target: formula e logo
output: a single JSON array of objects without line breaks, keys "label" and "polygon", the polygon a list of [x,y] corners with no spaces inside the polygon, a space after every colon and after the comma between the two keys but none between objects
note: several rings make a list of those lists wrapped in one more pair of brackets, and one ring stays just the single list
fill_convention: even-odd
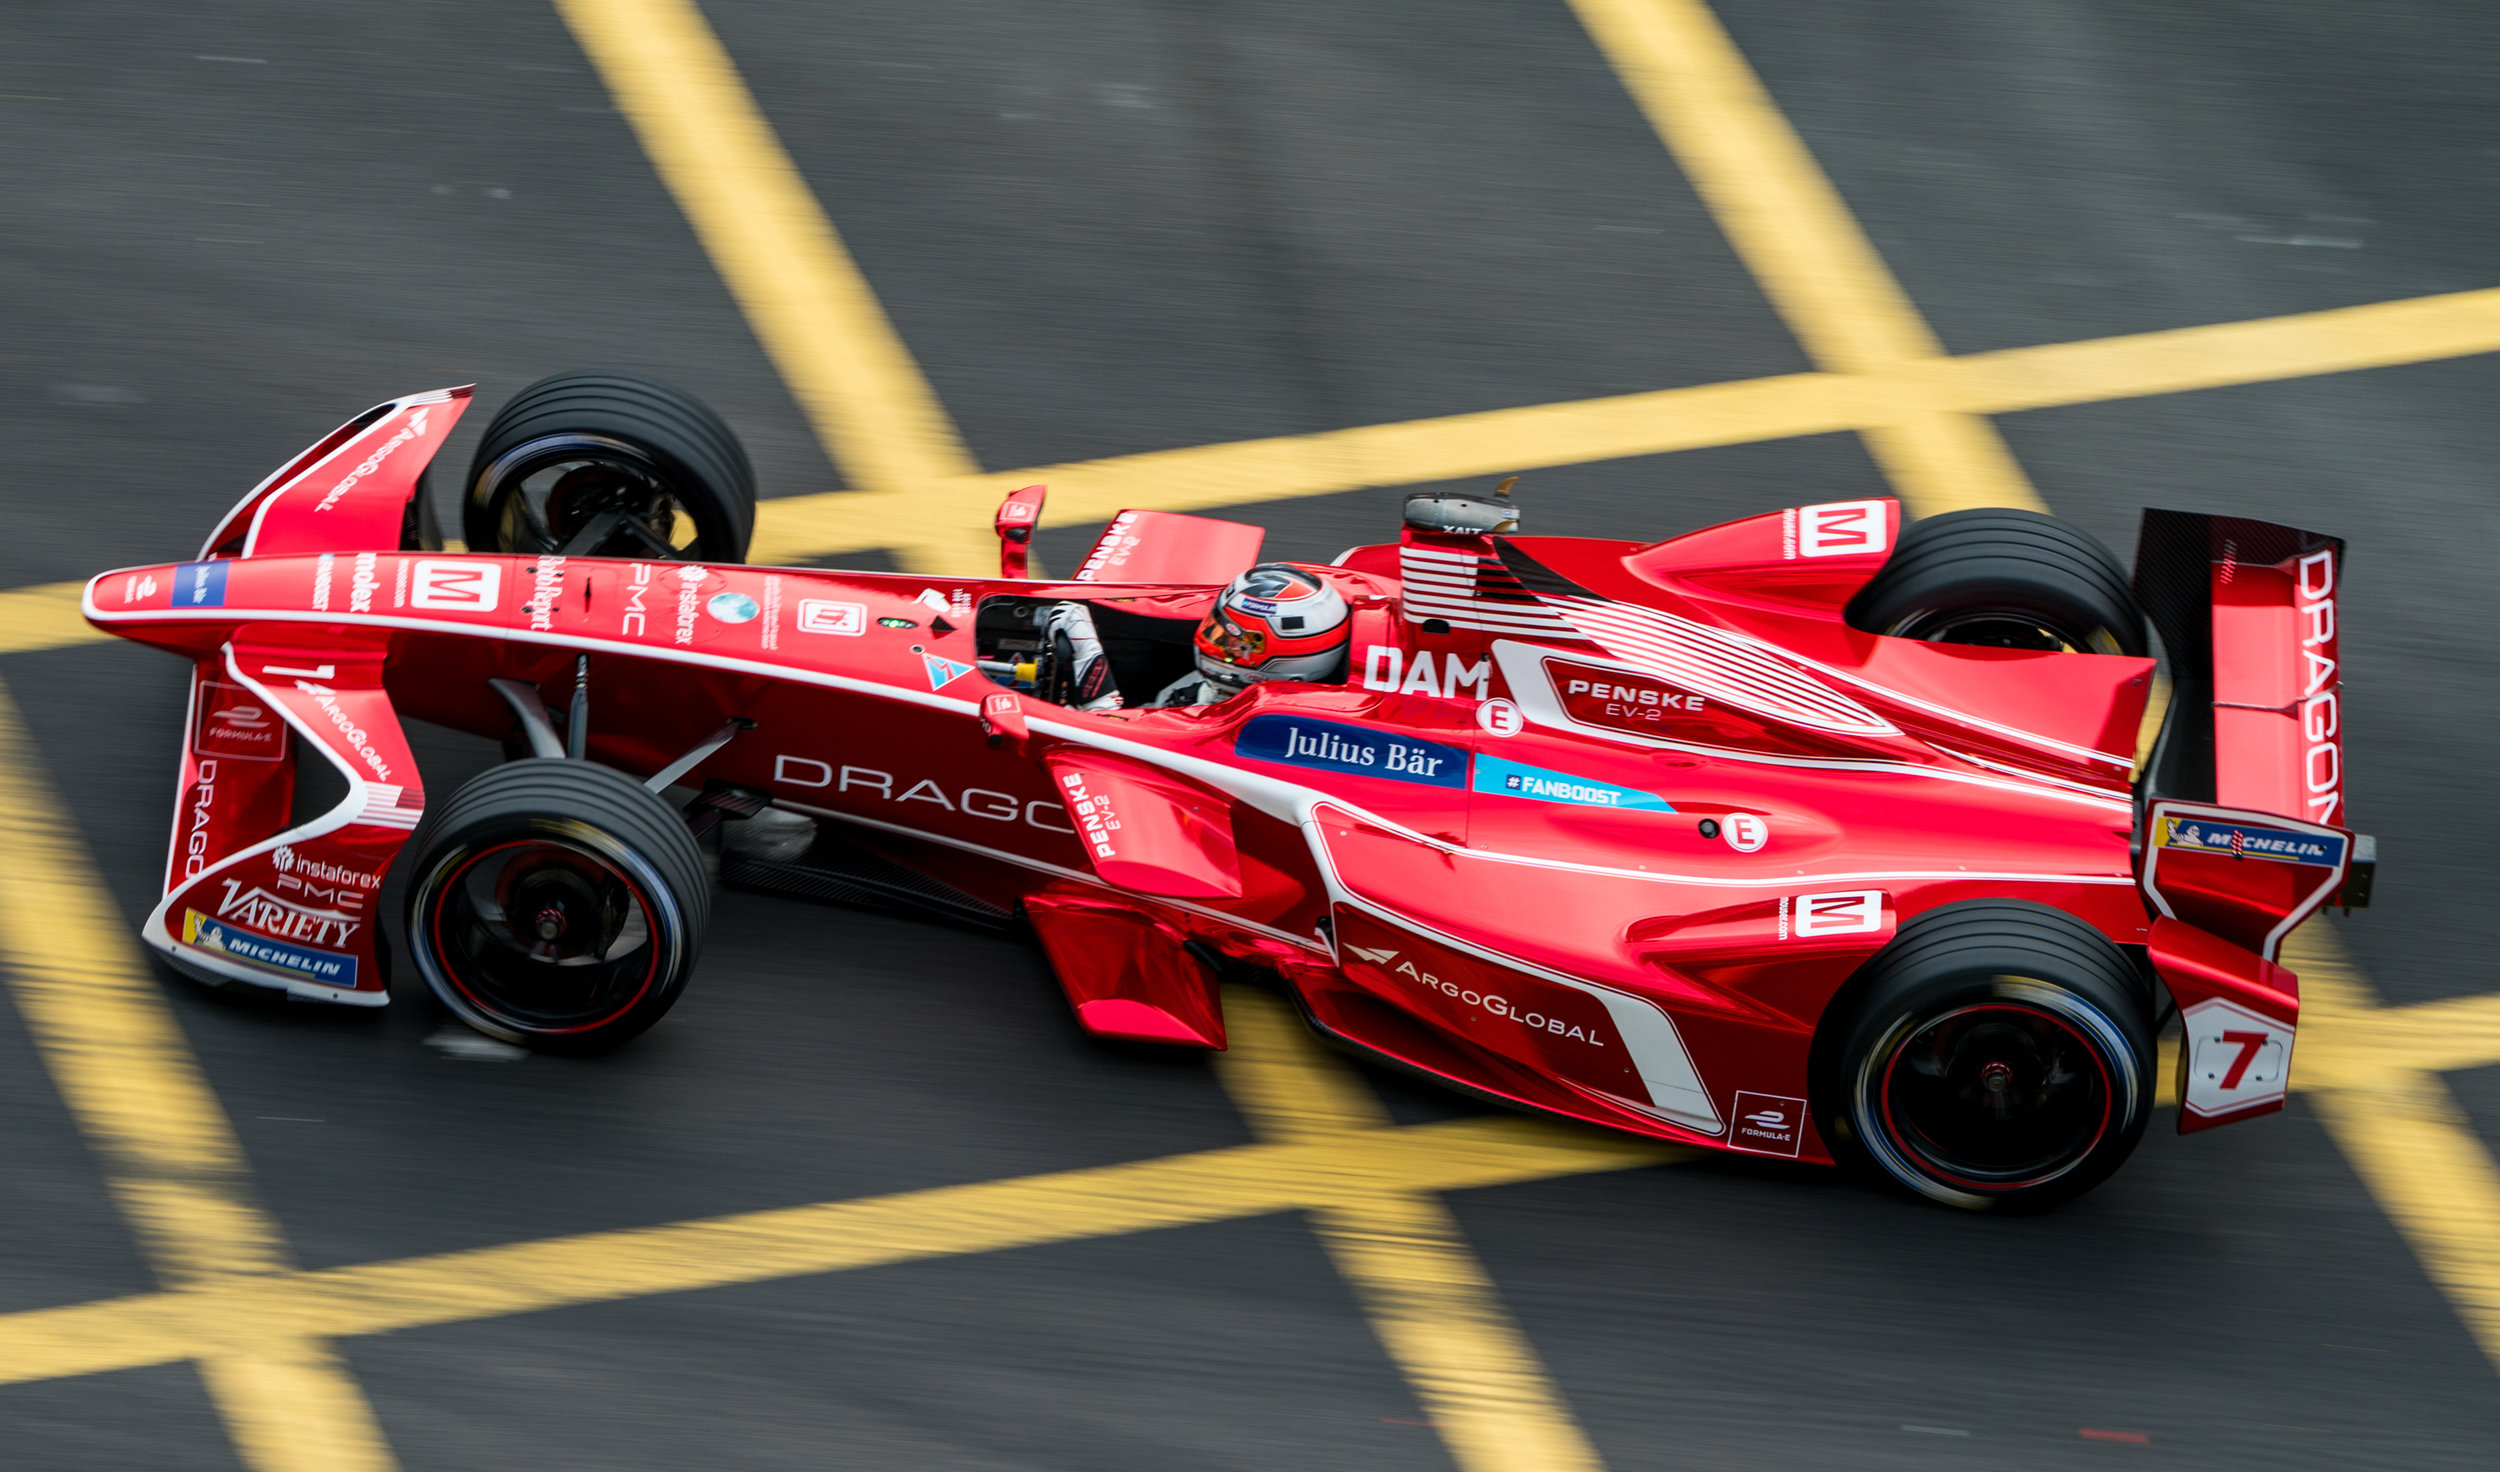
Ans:
[{"label": "formula e logo", "polygon": [[804,599],[798,605],[797,627],[801,632],[823,635],[857,636],[863,633],[867,614],[865,606],[858,603],[813,599]]},{"label": "formula e logo", "polygon": [[475,613],[492,612],[498,605],[501,567],[493,563],[421,559],[414,563],[410,603],[418,608]]},{"label": "formula e logo", "polygon": [[1808,505],[1787,514],[1792,548],[1784,548],[1789,557],[1855,556],[1881,554],[1887,549],[1887,502],[1877,500]]},{"label": "formula e logo", "polygon": [[1730,1148],[1790,1158],[1799,1156],[1806,1103],[1804,1099],[1739,1091],[1734,1100],[1735,1124],[1729,1139]]}]

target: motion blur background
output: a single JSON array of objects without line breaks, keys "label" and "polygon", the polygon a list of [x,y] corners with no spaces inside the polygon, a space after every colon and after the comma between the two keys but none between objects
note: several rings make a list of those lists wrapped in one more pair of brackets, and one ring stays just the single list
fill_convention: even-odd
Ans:
[{"label": "motion blur background", "polygon": [[[1056,0],[397,0],[8,0],[0,23],[0,968],[0,1462],[12,1467],[1740,1468],[1863,1466],[2487,1467],[2500,1440],[2500,983],[2490,958],[2500,439],[2500,9],[2452,0],[2348,6],[2305,0]],[[1054,485],[1042,558],[1063,569],[1119,505],[1204,509],[1269,527],[1272,554],[1320,558],[1389,535],[1404,490],[1520,470],[1529,531],[1654,538],[1785,505],[1897,493],[1916,511],[2042,501],[2123,553],[2145,504],[2258,515],[2350,538],[2344,630],[2352,812],[2383,846],[2379,902],[2317,937],[2296,1097],[2283,1116],[2181,1140],[2165,1114],[2116,1180],[2042,1220],[1967,1218],[1804,1169],[1700,1158],[1635,1169],[1568,1131],[1511,1184],[1455,1190],[1401,1170],[1397,1130],[1476,1129],[1477,1106],[1307,1052],[1279,1027],[1227,1063],[1082,1039],[1031,948],[906,920],[726,894],[693,989],[660,1029],[608,1059],[518,1059],[445,1028],[419,990],[379,1016],[229,1006],[143,961],[127,937],[155,899],[184,681],[172,660],[87,637],[67,585],[109,566],[181,558],[239,492],[348,414],[389,395],[475,381],[481,404],[438,461],[442,490],[512,389],[577,366],[648,371],[702,395],[745,437],[767,497],[757,558],[973,572],[1001,488]],[[1259,1077],[1345,1103],[1354,1195],[1332,1206],[1279,1191],[1263,1145],[1317,1125],[1260,1106]],[[417,732],[438,791],[495,760],[486,744]]]}]

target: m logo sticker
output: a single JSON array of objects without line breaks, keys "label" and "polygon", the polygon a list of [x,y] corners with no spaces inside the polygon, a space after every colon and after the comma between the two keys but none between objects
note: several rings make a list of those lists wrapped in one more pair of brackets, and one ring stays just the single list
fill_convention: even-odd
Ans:
[{"label": "m logo sticker", "polygon": [[[1835,935],[1876,932],[1883,928],[1885,895],[1881,890],[1804,895],[1794,898],[1790,933],[1801,939]],[[1783,900],[1783,910],[1788,909],[1791,902]]]},{"label": "m logo sticker", "polygon": [[1887,551],[1886,502],[1878,500],[1818,504],[1797,510],[1797,555],[1805,557],[1872,555]]},{"label": "m logo sticker", "polygon": [[410,605],[420,608],[471,613],[492,612],[498,605],[501,567],[495,563],[425,559],[414,562],[410,596]]}]

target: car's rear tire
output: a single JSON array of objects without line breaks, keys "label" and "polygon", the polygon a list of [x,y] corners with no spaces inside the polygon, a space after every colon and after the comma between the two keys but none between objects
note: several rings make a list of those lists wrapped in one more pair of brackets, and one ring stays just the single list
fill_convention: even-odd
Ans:
[{"label": "car's rear tire", "polygon": [[416,840],[406,910],[409,948],[432,994],[465,1023],[492,1037],[548,1052],[587,1053],[606,1050],[648,1029],[675,1003],[690,975],[709,918],[710,887],[700,849],[679,813],[628,775],[589,762],[532,758],[495,767],[465,785],[428,817]]},{"label": "car's rear tire", "polygon": [[1899,1186],[1948,1205],[1977,1210],[2037,1210],[2071,1198],[2104,1180],[2136,1148],[2154,1104],[2151,983],[2117,946],[2084,922],[2046,906],[2024,901],[1972,901],[1914,918],[1858,975],[1855,1006],[1823,1057],[1815,1092],[1819,1123],[1834,1149]]},{"label": "car's rear tire", "polygon": [[1936,642],[2143,656],[2150,649],[2145,620],[2124,565],[2094,538],[2045,514],[2017,509],[1975,509],[1936,516],[1908,525],[1889,561],[1850,602],[1847,621],[1865,631]]},{"label": "car's rear tire", "polygon": [[754,523],[756,495],[752,468],[739,440],[715,412],[686,392],[653,380],[613,373],[566,373],[543,379],[519,392],[491,421],[472,461],[463,508],[463,532],[472,551],[551,554],[573,544],[595,517],[610,518],[579,554],[624,557],[672,556],[716,563],[744,562]]}]

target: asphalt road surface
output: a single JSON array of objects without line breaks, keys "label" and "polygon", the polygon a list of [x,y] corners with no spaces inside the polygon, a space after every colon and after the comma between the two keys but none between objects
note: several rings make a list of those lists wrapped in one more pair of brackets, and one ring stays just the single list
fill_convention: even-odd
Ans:
[{"label": "asphalt road surface", "polygon": [[[321,1395],[264,1395],[181,1354],[43,1371],[0,1319],[0,1462],[14,1468],[301,1466],[1134,1468],[2489,1467],[2500,1433],[2500,1225],[2474,1214],[2500,1124],[2500,1054],[2441,1053],[2425,1022],[2416,1086],[2299,1094],[2282,1116],[2184,1139],[2162,1117],[2117,1179],[2044,1219],[1971,1218],[1807,1170],[1707,1159],[1444,1194],[1527,1377],[1429,1385],[1395,1347],[1399,1312],[1298,1211],[1212,1211],[1204,1222],[1008,1247],[339,1335],[307,1379],[371,1408],[349,1451],[320,1451]],[[702,0],[713,29],[981,469],[995,471],[1811,372],[1837,361],[1627,87],[1624,63],[1563,0],[1077,0],[1041,8],[981,0]],[[601,0],[548,3],[12,0],[0,27],[0,590],[184,556],[241,490],[345,416],[387,395],[476,381],[480,404],[439,462],[457,472],[495,403],[545,372],[640,369],[697,391],[737,426],[769,497],[821,495],[852,482],[583,44]],[[508,1059],[463,1043],[417,990],[378,1015],[232,1005],[138,961],[241,1143],[257,1208],[310,1270],[1162,1159],[1256,1139],[1207,1058],[1087,1041],[1029,946],[912,921],[729,893],[692,991],[658,1031],[607,1059]],[[1972,354],[2216,326],[2500,288],[2500,9],[2464,3],[1719,0],[1717,15],[1946,353]],[[2125,553],[2145,504],[2258,515],[2350,538],[2344,621],[2351,810],[2383,846],[2379,902],[2334,927],[2385,1003],[2409,1008],[2490,994],[2500,657],[2490,636],[2500,532],[2500,335],[2416,350],[2492,305],[2463,299],[2293,344],[2233,339],[2197,366],[1993,418],[2039,496]],[[155,901],[184,685],[174,661],[125,644],[30,640],[0,657],[30,748],[0,788],[57,805],[125,927]],[[0,1011],[0,1316],[149,1294],[173,1282],[130,1224],[148,1208],[65,1093],[21,987]],[[1519,491],[1536,531],[1657,537],[1785,505],[1931,487],[1844,429],[1530,468]],[[1242,505],[1289,557],[1392,536],[1399,485]],[[1474,1116],[1478,1106],[1364,1072],[1401,1124]],[[436,792],[496,759],[484,742],[417,731]],[[1467,1424],[1525,1382],[1547,1418],[1512,1446]],[[16,943],[110,955],[67,918]],[[1063,568],[1092,529],[1059,524],[1039,544]],[[0,886],[29,882],[24,849],[0,852]]]}]

